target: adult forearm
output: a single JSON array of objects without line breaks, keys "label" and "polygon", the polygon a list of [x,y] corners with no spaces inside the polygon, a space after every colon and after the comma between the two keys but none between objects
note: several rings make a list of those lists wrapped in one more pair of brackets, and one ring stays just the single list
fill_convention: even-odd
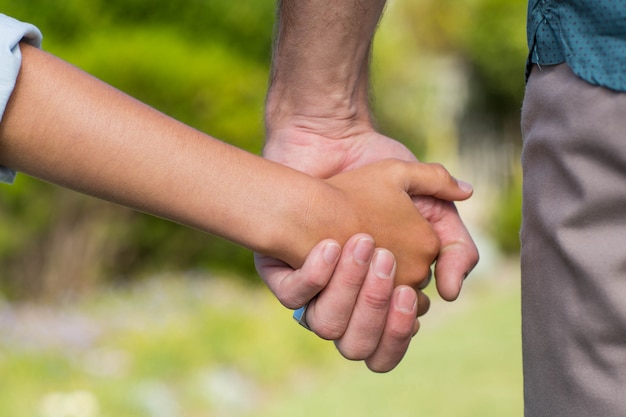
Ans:
[{"label": "adult forearm", "polygon": [[385,5],[385,0],[281,0],[279,4],[279,14],[267,110],[268,122],[274,124],[282,118],[288,119],[299,115],[369,120],[367,99],[369,56],[374,33]]},{"label": "adult forearm", "polygon": [[300,217],[297,209],[317,182],[304,175],[216,140],[168,117],[53,56],[23,44],[23,62],[17,84],[0,125],[0,163],[26,173],[60,185],[159,216],[224,237],[255,250],[283,249],[287,245],[297,245],[302,238],[296,236]]}]

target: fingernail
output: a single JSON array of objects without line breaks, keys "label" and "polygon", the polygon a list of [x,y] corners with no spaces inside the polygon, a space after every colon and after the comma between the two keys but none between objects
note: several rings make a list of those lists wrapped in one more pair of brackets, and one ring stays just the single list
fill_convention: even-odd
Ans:
[{"label": "fingernail", "polygon": [[417,298],[414,291],[409,288],[400,288],[397,295],[395,303],[397,309],[401,312],[407,314],[415,315],[417,308]]},{"label": "fingernail", "polygon": [[473,186],[469,183],[462,180],[458,180],[457,178],[457,181],[459,188],[463,191],[468,193],[473,191]]},{"label": "fingernail", "polygon": [[336,243],[330,242],[325,245],[323,252],[323,257],[325,262],[330,265],[334,265],[338,258],[341,251],[341,247]]},{"label": "fingernail", "polygon": [[391,252],[385,249],[380,249],[376,251],[375,256],[373,262],[373,266],[376,276],[382,279],[388,279],[392,277],[394,272],[395,266],[395,259]]},{"label": "fingernail", "polygon": [[361,264],[365,264],[369,262],[373,253],[374,241],[370,238],[362,238],[358,240],[358,241],[354,250],[353,256],[356,262]]}]

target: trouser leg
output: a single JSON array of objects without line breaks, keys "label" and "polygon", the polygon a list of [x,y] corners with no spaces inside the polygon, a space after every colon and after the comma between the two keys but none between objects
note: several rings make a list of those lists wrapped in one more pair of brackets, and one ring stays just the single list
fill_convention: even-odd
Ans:
[{"label": "trouser leg", "polygon": [[601,417],[626,416],[626,95],[590,85],[575,77],[567,66],[563,64],[534,70],[528,82],[522,117],[522,126],[524,141],[522,160],[524,174],[522,242],[522,307],[525,407],[525,416],[568,417],[585,416]]}]

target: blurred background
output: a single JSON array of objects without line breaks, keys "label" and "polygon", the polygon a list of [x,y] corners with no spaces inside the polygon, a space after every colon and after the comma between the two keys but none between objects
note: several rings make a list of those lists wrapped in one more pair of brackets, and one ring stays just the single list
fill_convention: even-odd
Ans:
[{"label": "blurred background", "polygon": [[[361,364],[344,361],[331,345],[302,330],[264,287],[255,272],[251,252],[216,238],[19,175],[14,186],[0,186],[0,416],[83,417],[116,416],[346,416],[522,416],[518,251],[521,199],[519,116],[524,85],[526,2],[521,0],[390,0],[375,41],[372,80],[377,122],[383,132],[404,142],[421,160],[442,162],[453,174],[474,184],[475,197],[457,205],[481,251],[481,262],[467,281],[460,300],[445,304],[430,288],[433,305],[401,366],[387,375],[373,375]],[[37,25],[44,34],[43,48],[183,122],[240,147],[259,154],[263,140],[263,104],[267,83],[275,9],[274,1],[232,0],[0,0],[0,12]]]}]

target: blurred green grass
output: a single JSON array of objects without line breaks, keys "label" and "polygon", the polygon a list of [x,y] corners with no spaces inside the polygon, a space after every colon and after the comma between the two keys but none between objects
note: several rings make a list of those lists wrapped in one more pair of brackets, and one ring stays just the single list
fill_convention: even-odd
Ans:
[{"label": "blurred green grass", "polygon": [[246,286],[225,278],[178,276],[163,276],[122,288],[100,290],[76,303],[57,306],[0,304],[0,412],[0,416],[78,417],[271,416],[453,416],[457,417],[522,416],[519,298],[518,281],[514,273],[497,278],[478,277],[467,282],[460,300],[448,304],[432,295],[433,305],[403,362],[394,371],[383,375],[370,373],[363,364],[343,360],[331,344],[301,330],[267,290]]}]

